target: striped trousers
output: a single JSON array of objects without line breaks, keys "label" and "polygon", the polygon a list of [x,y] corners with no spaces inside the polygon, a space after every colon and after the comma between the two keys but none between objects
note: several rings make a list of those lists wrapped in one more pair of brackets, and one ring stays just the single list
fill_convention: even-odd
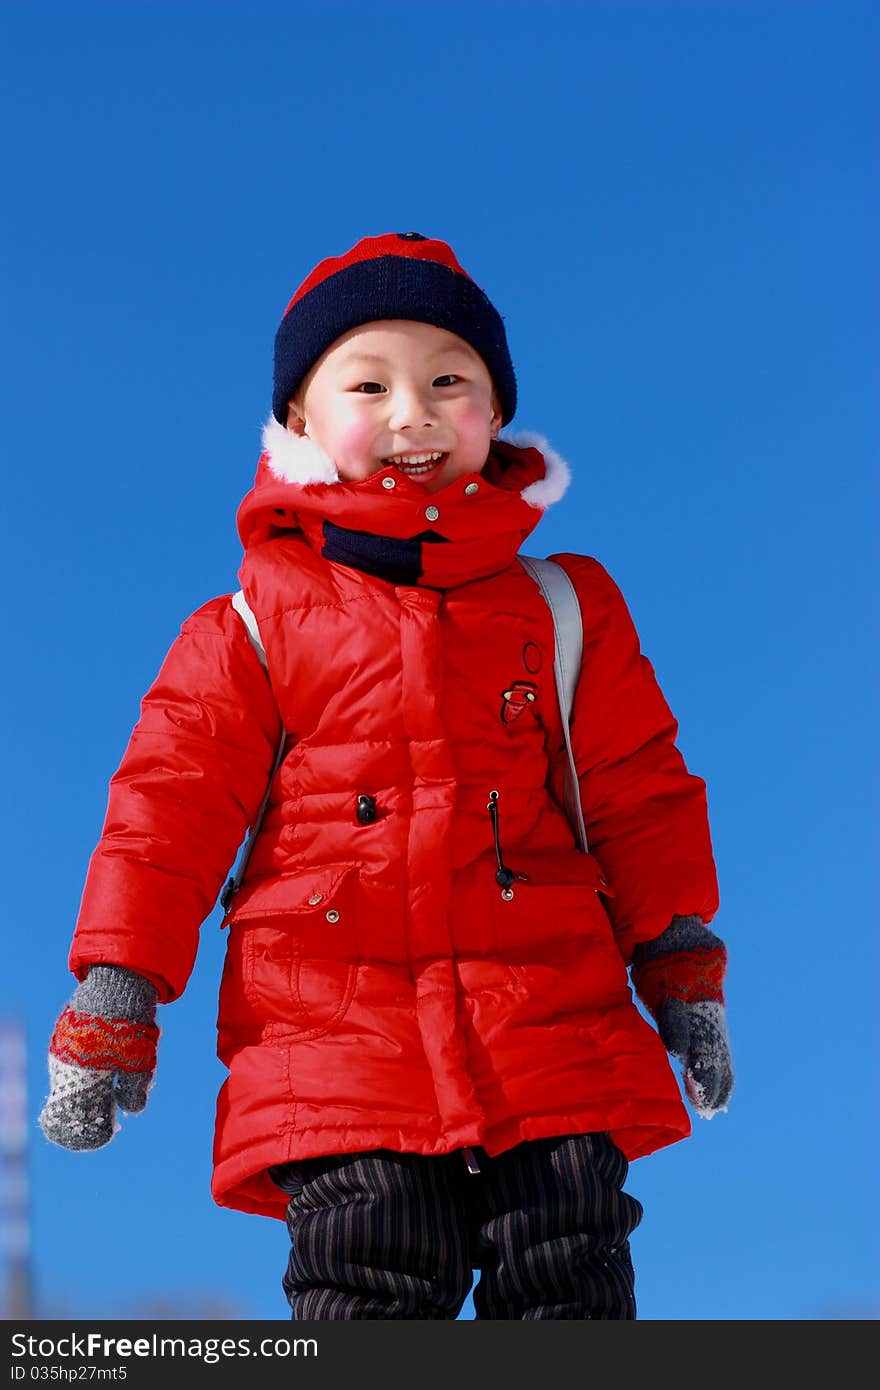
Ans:
[{"label": "striped trousers", "polygon": [[480,1172],[469,1172],[462,1150],[436,1157],[384,1150],[307,1159],[270,1168],[272,1178],[290,1197],[286,1218],[292,1249],[282,1283],[295,1319],[456,1319],[471,1288],[474,1269],[481,1271],[473,1296],[476,1319],[635,1319],[634,1278],[628,1238],[642,1217],[642,1204],[622,1191],[629,1163],[604,1132],[528,1141],[492,1158],[476,1149]]}]

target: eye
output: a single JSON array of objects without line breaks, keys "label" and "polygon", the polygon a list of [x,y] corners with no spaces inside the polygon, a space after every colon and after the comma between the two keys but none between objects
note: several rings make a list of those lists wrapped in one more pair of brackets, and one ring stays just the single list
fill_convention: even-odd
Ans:
[{"label": "eye", "polygon": [[456,374],[446,374],[437,378],[436,377],[434,384],[453,383],[460,379]]},{"label": "eye", "polygon": [[374,382],[364,382],[357,386],[356,390],[368,394],[375,394],[386,389],[380,383]]}]

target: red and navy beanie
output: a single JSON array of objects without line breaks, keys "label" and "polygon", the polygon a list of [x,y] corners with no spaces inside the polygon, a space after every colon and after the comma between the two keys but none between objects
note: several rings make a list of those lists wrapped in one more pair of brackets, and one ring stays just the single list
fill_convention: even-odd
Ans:
[{"label": "red and navy beanie", "polygon": [[364,238],[344,255],[323,260],[297,289],[286,310],[275,339],[273,413],[278,422],[286,424],[288,402],[314,363],[339,336],[356,326],[381,319],[407,319],[439,326],[463,338],[482,356],[489,370],[501,404],[503,425],[514,416],[516,405],[516,382],[502,319],[490,300],[460,266],[451,248],[443,241],[427,238],[416,231]]}]

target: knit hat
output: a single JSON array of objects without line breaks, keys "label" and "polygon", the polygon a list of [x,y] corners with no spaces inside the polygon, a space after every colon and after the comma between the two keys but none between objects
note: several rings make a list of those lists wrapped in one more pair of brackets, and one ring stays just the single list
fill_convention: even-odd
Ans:
[{"label": "knit hat", "polygon": [[468,342],[485,360],[501,404],[503,425],[515,415],[516,382],[502,319],[490,300],[461,267],[450,247],[443,241],[426,238],[416,231],[364,238],[344,255],[322,260],[297,289],[286,310],[275,337],[273,414],[280,423],[287,424],[287,404],[314,363],[339,336],[359,325],[382,319],[410,319],[444,328]]}]

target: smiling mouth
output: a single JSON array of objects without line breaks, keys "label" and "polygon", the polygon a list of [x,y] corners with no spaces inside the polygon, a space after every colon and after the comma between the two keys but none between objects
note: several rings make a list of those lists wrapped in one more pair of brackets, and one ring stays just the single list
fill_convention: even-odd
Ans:
[{"label": "smiling mouth", "polygon": [[447,452],[433,451],[427,451],[420,453],[396,455],[387,457],[383,461],[383,465],[391,465],[411,476],[425,475],[442,467],[448,457]]}]

